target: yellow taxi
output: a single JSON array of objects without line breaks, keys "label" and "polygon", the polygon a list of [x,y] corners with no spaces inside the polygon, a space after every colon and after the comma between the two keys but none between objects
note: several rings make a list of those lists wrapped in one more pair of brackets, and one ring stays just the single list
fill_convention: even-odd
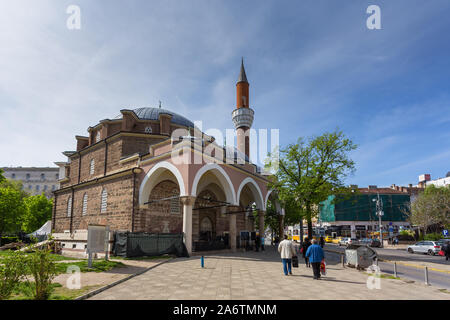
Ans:
[{"label": "yellow taxi", "polygon": [[326,243],[332,243],[333,242],[333,238],[330,236],[326,236],[325,239],[324,239]]},{"label": "yellow taxi", "polygon": [[336,244],[340,244],[339,243],[342,239],[342,237],[337,237],[333,239],[332,238],[332,243]]}]

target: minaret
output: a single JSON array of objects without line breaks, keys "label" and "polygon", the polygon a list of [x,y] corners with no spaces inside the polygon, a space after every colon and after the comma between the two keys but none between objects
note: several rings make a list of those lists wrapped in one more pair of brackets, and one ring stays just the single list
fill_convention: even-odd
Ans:
[{"label": "minaret", "polygon": [[249,84],[246,75],[243,61],[242,57],[240,73],[238,80],[236,84],[236,109],[232,113],[232,119],[236,129],[237,137],[237,149],[249,157],[249,152],[250,148],[249,141],[249,136],[250,128],[253,122],[254,115],[254,111],[249,107]]}]

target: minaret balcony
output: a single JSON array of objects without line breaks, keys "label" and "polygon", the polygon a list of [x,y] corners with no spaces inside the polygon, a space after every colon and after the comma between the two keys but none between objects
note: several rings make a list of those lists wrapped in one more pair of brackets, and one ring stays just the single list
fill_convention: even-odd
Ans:
[{"label": "minaret balcony", "polygon": [[232,113],[232,119],[236,129],[240,128],[241,127],[245,127],[250,128],[252,125],[254,117],[254,112],[252,109],[248,108],[237,108],[239,109],[235,109]]}]

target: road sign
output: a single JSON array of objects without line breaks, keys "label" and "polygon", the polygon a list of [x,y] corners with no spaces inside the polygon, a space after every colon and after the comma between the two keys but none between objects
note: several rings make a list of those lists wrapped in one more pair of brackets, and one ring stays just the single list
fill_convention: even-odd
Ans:
[{"label": "road sign", "polygon": [[443,230],[443,234],[444,236],[448,236],[448,230],[446,229],[447,230]]}]

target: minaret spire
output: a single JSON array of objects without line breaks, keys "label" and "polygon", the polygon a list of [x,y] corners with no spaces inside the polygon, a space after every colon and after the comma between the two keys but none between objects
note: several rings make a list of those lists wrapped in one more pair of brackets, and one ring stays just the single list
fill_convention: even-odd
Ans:
[{"label": "minaret spire", "polygon": [[241,64],[240,75],[239,73],[238,83],[240,82],[244,82],[248,83],[245,71],[243,58],[242,56]]}]

